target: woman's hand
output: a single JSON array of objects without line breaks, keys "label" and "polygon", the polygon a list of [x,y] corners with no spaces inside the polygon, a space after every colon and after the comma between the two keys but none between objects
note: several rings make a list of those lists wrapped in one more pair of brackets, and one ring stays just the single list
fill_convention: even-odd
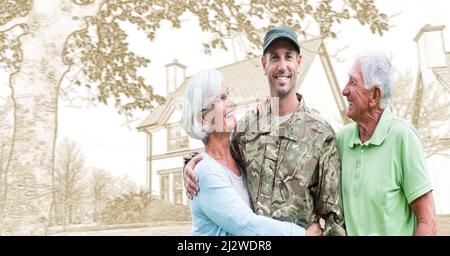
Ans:
[{"label": "woman's hand", "polygon": [[322,228],[321,228],[319,223],[313,223],[307,228],[305,232],[305,236],[321,236],[323,235]]}]

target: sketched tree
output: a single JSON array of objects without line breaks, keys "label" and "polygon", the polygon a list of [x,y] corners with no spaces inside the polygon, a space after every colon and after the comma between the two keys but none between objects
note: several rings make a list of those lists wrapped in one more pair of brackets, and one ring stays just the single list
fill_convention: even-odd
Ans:
[{"label": "sketched tree", "polygon": [[101,221],[101,216],[104,211],[106,204],[111,198],[121,196],[125,194],[133,193],[137,192],[139,188],[137,184],[127,176],[123,176],[121,177],[112,175],[103,169],[93,168],[90,174],[90,189],[92,220],[97,223]]},{"label": "sketched tree", "polygon": [[436,154],[440,154],[450,156],[448,151],[450,144],[450,92],[444,89],[444,87],[437,84],[428,84],[423,86],[424,90],[412,90],[413,86],[413,80],[410,71],[397,72],[394,88],[394,93],[391,104],[392,111],[402,118],[411,122],[419,132],[424,149],[426,158]]},{"label": "sketched tree", "polygon": [[124,194],[130,193],[134,193],[140,190],[141,189],[129,176],[125,175],[121,176],[115,176],[113,186],[114,184],[114,195],[118,196]]},{"label": "sketched tree", "polygon": [[0,202],[4,201],[5,195],[5,186],[6,170],[8,167],[11,150],[10,151],[11,142],[12,124],[10,119],[10,115],[12,112],[12,103],[7,100],[4,104],[0,105]]},{"label": "sketched tree", "polygon": [[104,170],[95,168],[91,170],[90,176],[90,184],[92,207],[92,218],[93,222],[100,222],[101,214],[103,210],[106,205],[108,198],[113,196],[113,177],[107,172]]},{"label": "sketched tree", "polygon": [[65,139],[57,146],[57,151],[55,164],[54,187],[54,199],[53,216],[55,216],[54,224],[62,224],[65,226],[76,222],[76,217],[80,217],[84,208],[82,204],[88,197],[87,191],[88,185],[85,178],[86,178],[87,172],[85,168],[85,157],[82,153],[78,145],[74,142]]},{"label": "sketched tree", "polygon": [[292,26],[297,32],[305,35],[309,24],[317,25],[317,33],[324,37],[336,38],[335,25],[346,20],[358,20],[360,24],[369,26],[372,32],[381,34],[388,29],[388,18],[376,8],[372,0],[329,0],[313,1],[305,0],[287,4],[284,0],[262,1],[206,0],[202,1],[184,0],[149,0],[145,1],[127,0],[18,0],[14,1],[1,1],[0,6],[0,52],[2,65],[11,70],[10,83],[14,108],[14,121],[11,158],[9,167],[6,171],[6,196],[0,207],[0,234],[45,234],[52,198],[52,174],[54,170],[55,145],[57,129],[57,106],[62,80],[90,89],[93,99],[106,104],[111,102],[122,113],[127,114],[136,109],[150,109],[155,105],[163,102],[163,98],[153,93],[153,89],[137,71],[148,64],[149,60],[139,56],[129,50],[126,40],[128,35],[121,25],[125,23],[133,24],[151,40],[155,38],[163,21],[169,21],[175,29],[182,25],[180,18],[184,13],[192,13],[202,30],[211,35],[211,40],[204,43],[205,51],[209,54],[214,47],[226,49],[225,38],[244,34],[255,50],[260,48],[262,35],[270,27],[283,23]]}]

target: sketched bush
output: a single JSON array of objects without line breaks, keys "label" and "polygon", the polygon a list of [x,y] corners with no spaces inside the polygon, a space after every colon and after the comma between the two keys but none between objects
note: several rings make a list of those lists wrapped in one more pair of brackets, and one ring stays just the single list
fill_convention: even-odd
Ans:
[{"label": "sketched bush", "polygon": [[157,199],[151,197],[150,193],[142,191],[135,193],[129,193],[110,199],[102,212],[101,219],[101,224],[121,224],[134,223],[158,221],[186,221],[191,219],[189,207],[177,205],[173,205],[165,201]]}]

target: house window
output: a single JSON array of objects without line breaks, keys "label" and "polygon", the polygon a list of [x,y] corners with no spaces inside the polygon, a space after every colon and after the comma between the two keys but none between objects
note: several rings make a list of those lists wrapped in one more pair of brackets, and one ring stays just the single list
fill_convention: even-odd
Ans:
[{"label": "house window", "polygon": [[160,193],[160,198],[163,200],[169,201],[169,176],[167,175],[163,175],[162,177],[161,175]]},{"label": "house window", "polygon": [[174,174],[174,181],[174,202],[175,204],[180,205],[182,204],[183,186],[182,177],[181,173],[178,173]]},{"label": "house window", "polygon": [[188,146],[188,137],[186,133],[184,132],[179,124],[174,124],[176,125],[172,125],[167,128],[168,134],[168,151],[173,151],[178,149],[187,148]]}]

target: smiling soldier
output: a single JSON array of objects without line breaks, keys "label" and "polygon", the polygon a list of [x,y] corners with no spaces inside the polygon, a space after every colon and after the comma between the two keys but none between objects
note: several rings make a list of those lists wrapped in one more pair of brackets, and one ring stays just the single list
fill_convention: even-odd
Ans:
[{"label": "smiling soldier", "polygon": [[[261,63],[269,84],[271,100],[264,101],[257,110],[248,112],[231,135],[230,148],[233,157],[246,175],[251,202],[256,214],[294,223],[306,227],[317,224],[322,217],[325,221],[324,235],[345,235],[340,183],[341,174],[339,156],[333,129],[319,114],[306,106],[304,98],[296,92],[296,83],[302,57],[295,32],[290,27],[280,26],[267,32],[264,39]],[[197,156],[186,165],[184,173],[185,185],[190,196],[196,195],[198,191],[197,178],[193,168],[202,157]]]}]

